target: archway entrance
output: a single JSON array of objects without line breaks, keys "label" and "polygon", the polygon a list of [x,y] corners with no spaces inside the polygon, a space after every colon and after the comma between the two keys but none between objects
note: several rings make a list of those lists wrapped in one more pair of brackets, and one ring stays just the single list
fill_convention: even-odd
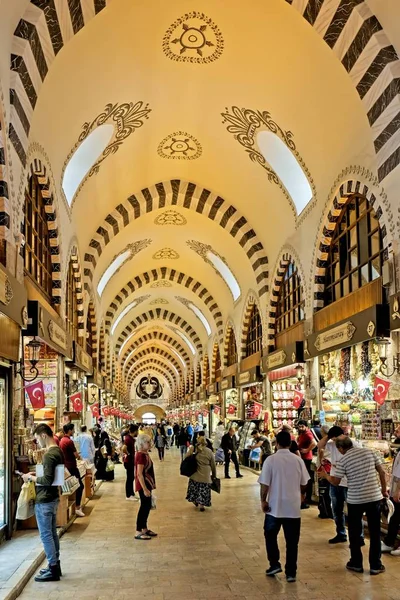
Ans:
[{"label": "archway entrance", "polygon": [[147,412],[142,415],[142,422],[148,424],[155,424],[156,422],[156,416],[151,412]]}]

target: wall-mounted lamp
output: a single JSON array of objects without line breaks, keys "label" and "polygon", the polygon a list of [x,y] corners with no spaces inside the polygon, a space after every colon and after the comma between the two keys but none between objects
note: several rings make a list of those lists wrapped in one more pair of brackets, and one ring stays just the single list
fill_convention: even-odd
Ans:
[{"label": "wall-mounted lamp", "polygon": [[26,375],[26,369],[23,357],[15,366],[15,373],[21,376],[22,379],[27,382],[32,382],[37,378],[39,373],[36,365],[39,361],[40,351],[42,344],[34,337],[31,341],[27,343],[25,347],[28,351],[28,360],[31,366],[29,370],[30,375]]},{"label": "wall-mounted lamp", "polygon": [[379,350],[379,357],[381,364],[379,369],[381,374],[386,377],[392,377],[396,373],[400,373],[400,353],[398,352],[392,356],[392,369],[389,373],[389,367],[387,364],[387,351],[388,347],[391,343],[390,340],[384,337],[380,337],[376,339]]},{"label": "wall-mounted lamp", "polygon": [[297,364],[295,368],[296,372],[296,376],[300,384],[301,380],[302,381],[304,374],[304,369],[302,365],[301,364]]}]

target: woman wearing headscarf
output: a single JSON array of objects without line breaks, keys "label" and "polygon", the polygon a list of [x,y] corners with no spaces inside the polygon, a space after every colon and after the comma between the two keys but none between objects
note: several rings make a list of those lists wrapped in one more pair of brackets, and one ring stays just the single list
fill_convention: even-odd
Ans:
[{"label": "woman wearing headscarf", "polygon": [[111,460],[112,452],[112,448],[109,436],[107,432],[104,429],[100,434],[99,438],[98,447],[96,454],[95,464],[97,469],[96,478],[105,481],[110,481],[114,480],[114,470],[107,471],[107,466],[108,460]]},{"label": "woman wearing headscarf", "polygon": [[149,514],[152,506],[152,492],[156,487],[153,463],[149,453],[151,442],[150,436],[141,433],[136,439],[135,468],[135,490],[138,492],[140,500],[140,507],[137,516],[136,531],[135,540],[148,540],[158,535],[150,530],[147,523]]},{"label": "woman wearing headscarf", "polygon": [[201,512],[205,512],[205,507],[211,507],[211,486],[212,480],[216,478],[216,466],[213,452],[207,446],[207,442],[205,436],[198,436],[196,446],[196,448],[190,447],[188,455],[196,452],[197,471],[189,478],[187,494],[186,499],[197,507],[199,506]]}]

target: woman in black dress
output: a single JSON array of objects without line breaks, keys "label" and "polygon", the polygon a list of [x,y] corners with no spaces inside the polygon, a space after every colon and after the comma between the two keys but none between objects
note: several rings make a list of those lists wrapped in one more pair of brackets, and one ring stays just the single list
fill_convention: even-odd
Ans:
[{"label": "woman in black dress", "polygon": [[110,471],[106,470],[108,460],[111,459],[112,453],[112,449],[110,440],[107,432],[104,429],[99,436],[98,448],[96,454],[96,466],[97,470],[96,475],[96,479],[106,481],[110,481],[114,480],[114,470]]}]

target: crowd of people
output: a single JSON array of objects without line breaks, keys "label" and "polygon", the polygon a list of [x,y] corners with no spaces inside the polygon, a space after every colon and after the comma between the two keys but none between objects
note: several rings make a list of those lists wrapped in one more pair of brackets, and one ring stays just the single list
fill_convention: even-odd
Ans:
[{"label": "crowd of people", "polygon": [[[319,501],[319,518],[333,518],[337,534],[327,541],[331,544],[350,542],[350,559],[345,568],[358,573],[363,573],[363,557],[361,549],[364,544],[363,515],[366,515],[370,540],[369,561],[371,576],[385,572],[381,557],[385,551],[400,557],[400,548],[395,548],[400,521],[400,452],[393,465],[392,487],[388,491],[381,457],[370,448],[364,447],[348,437],[340,427],[322,427],[316,419],[310,428],[306,421],[298,420],[296,437],[291,427],[284,425],[270,435],[254,428],[248,451],[259,450],[261,471],[259,476],[261,509],[265,514],[264,530],[267,555],[270,565],[266,572],[271,578],[282,571],[278,541],[279,530],[283,528],[286,544],[285,574],[289,583],[296,580],[298,551],[300,535],[301,511],[311,506],[314,475],[318,478],[320,488]],[[36,581],[58,581],[61,575],[59,544],[55,526],[58,503],[58,489],[52,485],[57,465],[64,464],[80,483],[76,495],[76,515],[84,516],[81,504],[83,486],[76,460],[81,457],[95,463],[98,478],[108,481],[114,478],[114,470],[107,468],[108,461],[121,459],[126,473],[125,495],[127,501],[138,503],[135,540],[150,540],[158,535],[147,526],[150,512],[155,506],[156,483],[152,449],[157,450],[159,462],[164,462],[166,449],[178,448],[181,462],[181,473],[189,476],[186,499],[202,512],[211,506],[211,489],[218,489],[217,464],[223,462],[225,479],[230,479],[230,463],[234,466],[236,477],[242,478],[238,456],[240,431],[231,425],[226,429],[222,421],[218,423],[213,439],[209,438],[206,425],[162,421],[156,424],[131,424],[123,428],[118,449],[113,448],[109,437],[101,421],[89,433],[84,425],[75,439],[80,450],[79,455],[74,442],[74,424],[68,423],[55,435],[45,423],[37,427],[35,437],[40,447],[47,448],[43,459],[44,475],[37,478],[32,472],[22,477],[37,484],[36,517],[49,566],[36,576]],[[391,496],[392,512],[386,537],[381,541],[381,513]],[[344,506],[347,502],[348,538],[346,530]]]}]

